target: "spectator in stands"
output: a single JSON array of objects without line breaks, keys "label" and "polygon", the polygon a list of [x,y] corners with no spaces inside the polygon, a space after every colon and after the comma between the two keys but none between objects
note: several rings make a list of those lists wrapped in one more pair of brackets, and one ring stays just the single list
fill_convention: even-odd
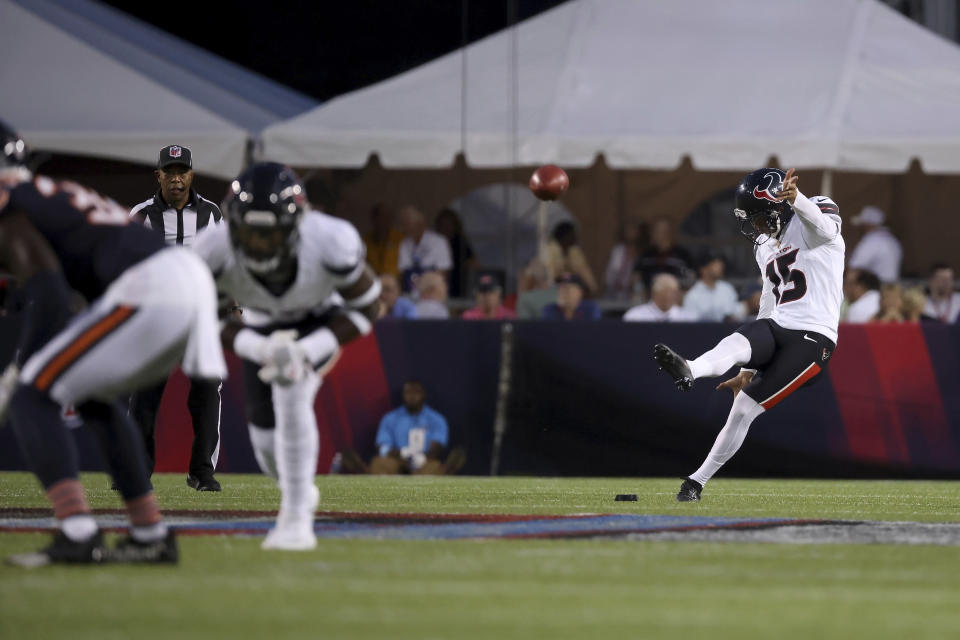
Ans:
[{"label": "spectator in stands", "polygon": [[563,273],[556,279],[557,291],[557,301],[544,307],[542,313],[542,318],[552,320],[595,320],[601,317],[600,308],[591,300],[585,300],[585,285],[576,273]]},{"label": "spectator in stands", "polygon": [[680,306],[681,292],[678,279],[670,273],[662,272],[654,276],[651,289],[651,299],[648,303],[631,308],[623,316],[624,321],[657,322],[674,322],[695,321],[696,317],[690,312]]},{"label": "spectator in stands", "polygon": [[447,287],[445,278],[440,272],[431,271],[421,275],[418,281],[418,298],[415,304],[416,318],[421,319],[446,319],[450,317],[449,311],[446,305],[447,297]]},{"label": "spectator in stands", "polygon": [[477,303],[474,307],[463,312],[462,319],[477,320],[489,319],[493,320],[506,319],[514,319],[516,314],[502,304],[502,288],[496,277],[491,274],[484,274],[479,277],[475,288]]},{"label": "spectator in stands", "polygon": [[668,218],[658,218],[651,224],[650,237],[651,245],[642,253],[636,264],[635,269],[639,272],[647,291],[651,291],[652,279],[656,274],[665,272],[674,275],[678,281],[690,283],[692,271],[690,267],[693,263],[690,253],[684,248],[676,244],[672,225]]},{"label": "spectator in stands", "polygon": [[380,202],[374,205],[370,211],[370,230],[363,238],[366,247],[367,257],[367,262],[377,274],[388,274],[394,276],[398,275],[399,248],[404,236],[394,225],[394,211],[388,204]]},{"label": "spectator in stands", "polygon": [[557,288],[550,278],[547,266],[541,260],[534,258],[527,266],[520,275],[518,286],[518,294],[516,308],[517,319],[538,319],[542,317],[544,307],[557,301]]},{"label": "spectator in stands", "polygon": [[881,297],[880,306],[880,310],[872,321],[880,323],[901,323],[905,321],[903,310],[903,299],[901,286],[897,283],[882,283],[880,290]]},{"label": "spectator in stands", "polygon": [[619,240],[612,249],[605,272],[604,281],[604,296],[609,299],[630,301],[637,298],[641,298],[644,292],[634,268],[640,256],[641,238],[641,227],[636,221],[629,221],[622,226]]},{"label": "spectator in stands", "polygon": [[381,293],[380,297],[382,317],[401,318],[412,319],[417,317],[417,312],[415,304],[405,296],[401,295],[399,283],[396,277],[391,274],[381,274],[379,278],[381,283]]},{"label": "spectator in stands", "polygon": [[438,213],[434,223],[434,230],[447,239],[450,247],[452,264],[449,276],[449,295],[454,298],[459,298],[466,294],[470,275],[476,266],[476,260],[474,252],[464,232],[461,220],[455,211],[450,208],[444,208]]},{"label": "spectator in stands", "polygon": [[900,242],[884,224],[885,216],[883,211],[874,206],[866,206],[857,216],[852,217],[852,223],[863,228],[863,234],[852,252],[848,263],[850,268],[861,269],[872,272],[884,283],[896,282],[899,278],[902,255],[902,248]]},{"label": "spectator in stands", "polygon": [[403,384],[403,406],[389,412],[381,420],[376,437],[377,455],[366,465],[353,450],[342,451],[344,468],[348,471],[375,474],[402,474],[443,475],[456,473],[465,464],[465,454],[461,448],[454,448],[444,462],[443,457],[449,441],[449,426],[444,416],[425,404],[426,395],[422,384],[417,381],[409,381]]},{"label": "spectator in stands", "polygon": [[398,251],[398,267],[401,277],[402,290],[407,292],[417,290],[416,280],[425,272],[438,271],[445,281],[452,267],[452,260],[450,247],[446,238],[439,234],[426,228],[426,223],[422,212],[412,206],[407,206],[400,210],[401,231],[405,234]]},{"label": "spectator in stands", "polygon": [[710,321],[717,322],[735,319],[741,317],[741,309],[736,290],[730,283],[723,280],[725,269],[724,259],[720,255],[709,253],[702,259],[698,269],[699,279],[684,296],[683,307],[692,317],[700,321]]},{"label": "spectator in stands", "polygon": [[[151,197],[137,205],[130,212],[131,218],[156,232],[170,245],[192,246],[197,234],[210,224],[221,224],[222,215],[218,205],[200,195],[193,186],[192,154],[189,148],[179,145],[168,145],[160,150],[154,175],[160,187]],[[199,491],[221,491],[221,486],[214,476],[220,450],[221,380],[191,379],[187,400],[194,436],[186,484]],[[155,431],[157,418],[167,380],[158,384],[142,388],[131,396],[129,410],[144,439],[148,460],[148,470],[152,475],[155,464]]]},{"label": "spectator in stands", "polygon": [[753,283],[747,287],[742,297],[740,304],[741,308],[740,317],[747,319],[753,319],[757,317],[759,313],[763,287],[761,283]]},{"label": "spectator in stands", "polygon": [[917,286],[908,288],[902,292],[902,310],[904,321],[913,323],[925,321],[936,321],[936,319],[928,316],[923,313],[927,303],[927,298],[922,287]]},{"label": "spectator in stands", "polygon": [[931,269],[928,281],[928,298],[924,310],[924,314],[941,322],[951,324],[956,322],[960,316],[960,293],[955,291],[954,269],[945,263],[937,263]]},{"label": "spectator in stands", "polygon": [[578,244],[576,228],[572,222],[565,221],[556,225],[547,246],[547,266],[551,274],[555,277],[565,273],[575,274],[578,278],[587,295],[592,296],[599,292],[598,286],[582,248]]},{"label": "spectator in stands", "polygon": [[844,291],[846,299],[849,303],[844,321],[850,323],[866,323],[873,319],[880,311],[881,296],[879,291],[880,283],[876,275],[869,271],[860,269],[848,269],[845,276]]}]

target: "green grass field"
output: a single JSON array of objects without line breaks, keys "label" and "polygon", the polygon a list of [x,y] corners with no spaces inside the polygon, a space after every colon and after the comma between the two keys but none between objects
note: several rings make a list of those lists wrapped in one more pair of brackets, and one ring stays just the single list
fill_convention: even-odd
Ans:
[{"label": "green grass field", "polygon": [[[924,545],[777,544],[666,542],[643,540],[555,540],[423,541],[320,539],[317,551],[306,553],[261,552],[258,538],[182,535],[180,566],[49,567],[30,571],[0,565],[0,638],[710,638],[960,638],[960,547]],[[677,504],[673,498],[679,481],[659,479],[438,478],[325,476],[318,478],[324,511],[556,514],[583,513],[627,513],[935,522],[960,522],[960,482],[894,482],[714,480],[699,504]],[[187,488],[180,474],[153,477],[162,506],[169,509],[276,509],[280,494],[265,477],[222,474],[223,493],[201,494]],[[0,507],[45,507],[45,498],[28,474],[0,473]],[[1,533],[0,556],[45,545],[48,534]],[[103,474],[83,476],[93,507],[120,507]],[[639,502],[614,503],[615,493],[638,493]]]}]

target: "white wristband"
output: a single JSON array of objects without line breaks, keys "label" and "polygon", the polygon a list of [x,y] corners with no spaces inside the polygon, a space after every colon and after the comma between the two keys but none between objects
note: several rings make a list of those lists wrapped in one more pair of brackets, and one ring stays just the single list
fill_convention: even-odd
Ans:
[{"label": "white wristband", "polygon": [[248,328],[245,328],[240,330],[234,338],[233,347],[234,352],[240,357],[258,364],[263,364],[263,350],[268,338]]},{"label": "white wristband", "polygon": [[334,355],[339,351],[339,343],[334,333],[328,327],[323,327],[298,340],[297,343],[304,351],[310,363],[315,366],[325,361]]}]

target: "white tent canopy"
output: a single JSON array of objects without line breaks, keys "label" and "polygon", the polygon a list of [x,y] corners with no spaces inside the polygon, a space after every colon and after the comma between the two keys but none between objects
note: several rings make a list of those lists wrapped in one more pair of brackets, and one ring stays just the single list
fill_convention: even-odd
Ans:
[{"label": "white tent canopy", "polygon": [[105,6],[86,0],[0,0],[0,117],[24,136],[33,149],[109,158],[151,164],[162,146],[179,143],[192,149],[196,171],[222,177],[233,177],[243,166],[248,139],[268,124],[316,106],[316,102]]},{"label": "white tent canopy", "polygon": [[374,152],[385,166],[447,167],[462,149],[472,167],[533,165],[548,161],[568,166],[589,166],[601,152],[615,168],[673,169],[687,156],[698,169],[750,169],[776,155],[783,165],[900,173],[917,157],[927,172],[960,172],[960,47],[920,27],[876,0],[671,0],[576,0],[399,76],[336,99],[263,131],[265,156],[300,166],[362,166]]}]

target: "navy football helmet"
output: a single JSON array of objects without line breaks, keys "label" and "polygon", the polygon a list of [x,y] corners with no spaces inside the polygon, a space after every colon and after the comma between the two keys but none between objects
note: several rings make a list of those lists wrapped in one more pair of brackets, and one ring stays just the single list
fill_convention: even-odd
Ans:
[{"label": "navy football helmet", "polygon": [[787,201],[778,199],[776,195],[782,188],[786,174],[782,170],[774,168],[761,168],[746,175],[736,189],[734,214],[740,223],[740,232],[757,244],[763,244],[757,240],[762,236],[777,237],[786,226],[793,214],[792,208]]},{"label": "navy football helmet", "polygon": [[27,163],[30,153],[22,138],[11,128],[0,119],[0,170],[10,168],[27,168]]},{"label": "navy football helmet", "polygon": [[230,237],[241,263],[254,274],[265,276],[291,261],[296,256],[299,239],[299,226],[307,203],[305,187],[293,170],[282,164],[270,162],[262,162],[253,165],[242,173],[232,182],[223,207],[229,226]]}]

